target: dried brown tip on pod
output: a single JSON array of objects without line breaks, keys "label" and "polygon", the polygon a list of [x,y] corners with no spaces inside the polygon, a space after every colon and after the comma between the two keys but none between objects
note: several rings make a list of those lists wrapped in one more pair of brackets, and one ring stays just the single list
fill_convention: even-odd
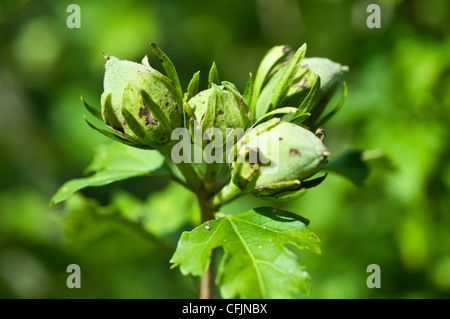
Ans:
[{"label": "dried brown tip on pod", "polygon": [[291,50],[291,47],[288,45],[284,45],[282,49],[282,52],[285,53]]},{"label": "dried brown tip on pod", "polygon": [[106,61],[110,60],[110,57],[103,52],[102,53],[102,54]]},{"label": "dried brown tip on pod", "polygon": [[147,55],[142,59],[141,64],[145,66],[150,67],[149,60],[148,61],[148,57]]},{"label": "dried brown tip on pod", "polygon": [[318,128],[315,133],[315,136],[319,138],[322,142],[323,141],[326,135],[323,129],[322,128]]}]

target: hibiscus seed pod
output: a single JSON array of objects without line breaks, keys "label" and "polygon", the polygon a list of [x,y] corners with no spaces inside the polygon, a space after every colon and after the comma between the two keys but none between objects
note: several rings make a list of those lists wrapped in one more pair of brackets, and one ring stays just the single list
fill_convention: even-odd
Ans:
[{"label": "hibiscus seed pod", "polygon": [[244,192],[250,191],[253,195],[275,200],[291,199],[300,196],[308,186],[317,186],[309,181],[305,183],[303,182],[323,168],[329,154],[322,142],[315,134],[300,126],[276,118],[258,125],[246,134],[237,142],[233,156],[232,169],[232,181]]},{"label": "hibiscus seed pod", "polygon": [[[188,103],[195,117],[190,120],[189,128],[193,137],[196,130],[201,129],[202,136],[204,141],[209,141],[208,136],[204,136],[204,133],[209,129],[218,129],[224,139],[224,143],[226,137],[230,130],[237,129],[245,129],[248,122],[248,116],[241,111],[243,101],[236,100],[235,95],[223,86],[219,86],[213,83],[212,83],[210,88],[200,92],[190,99]],[[196,120],[199,127],[194,127],[194,120]]]},{"label": "hibiscus seed pod", "polygon": [[171,131],[175,128],[182,126],[181,99],[172,81],[148,65],[148,60],[144,58],[144,65],[107,56],[104,84],[104,90],[101,101],[103,120],[107,126],[133,143],[140,145],[145,145],[151,148],[159,148],[170,142]]},{"label": "hibiscus seed pod", "polygon": [[[325,58],[317,58],[315,57],[302,59],[294,80],[284,100],[283,105],[278,107],[290,106],[299,108],[300,114],[310,113],[310,117],[304,117],[295,123],[302,123],[308,126],[314,127],[337,88],[343,81],[344,72],[349,68]],[[274,90],[281,78],[287,66],[286,62],[279,64],[270,75],[269,79],[263,88],[256,104],[256,118],[261,118],[266,113],[271,111],[269,102]]]}]

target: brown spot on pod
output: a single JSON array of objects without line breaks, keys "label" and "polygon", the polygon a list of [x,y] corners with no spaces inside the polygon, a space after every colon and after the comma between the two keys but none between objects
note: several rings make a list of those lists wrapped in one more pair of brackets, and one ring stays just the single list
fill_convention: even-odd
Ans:
[{"label": "brown spot on pod", "polygon": [[306,90],[307,88],[306,84],[307,80],[307,76],[304,76],[300,82],[299,84],[301,88],[301,89]]},{"label": "brown spot on pod", "polygon": [[159,123],[157,119],[155,119],[153,115],[143,102],[142,101],[140,102],[144,105],[139,109],[139,117],[142,118],[144,117],[145,119],[145,124],[146,126],[151,125],[158,125]]},{"label": "brown spot on pod", "polygon": [[294,149],[290,149],[290,156],[299,156],[301,155],[299,151],[300,150]]},{"label": "brown spot on pod", "polygon": [[147,117],[148,116],[150,112],[147,107],[143,106],[139,109],[139,116],[140,118],[145,117]]},{"label": "brown spot on pod", "polygon": [[284,45],[282,49],[282,52],[285,53],[289,51],[290,49],[291,51],[291,47],[288,45]]},{"label": "brown spot on pod", "polygon": [[159,124],[158,120],[154,118],[153,114],[150,111],[146,119],[146,123],[144,123],[148,126],[149,125],[157,125]]},{"label": "brown spot on pod", "polygon": [[122,133],[125,134],[125,133],[122,127],[114,126],[113,127],[114,130]]}]

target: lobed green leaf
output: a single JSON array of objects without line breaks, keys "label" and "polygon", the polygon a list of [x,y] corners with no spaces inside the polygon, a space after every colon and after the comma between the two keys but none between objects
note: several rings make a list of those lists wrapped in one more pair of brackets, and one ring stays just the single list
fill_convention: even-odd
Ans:
[{"label": "lobed green leaf", "polygon": [[293,213],[269,207],[260,207],[232,216],[222,216],[201,225],[189,232],[184,232],[180,239],[175,253],[171,260],[172,268],[178,266],[184,275],[190,274],[199,276],[204,274],[210,262],[212,249],[223,247],[224,254],[219,267],[216,282],[220,287],[222,298],[232,298],[239,296],[243,298],[292,298],[296,292],[309,293],[310,287],[309,276],[297,255],[287,248],[288,243],[300,249],[308,249],[316,253],[320,253],[319,240],[314,233],[306,227],[309,221]]},{"label": "lobed green leaf", "polygon": [[165,162],[164,158],[159,152],[155,151],[141,150],[116,143],[113,143],[109,145],[100,147],[95,154],[93,160],[85,171],[94,175],[83,178],[75,179],[64,183],[53,196],[51,200],[51,204],[55,204],[63,201],[79,190],[88,187],[94,187],[106,185],[118,181],[139,176],[162,175],[170,175],[171,173]]}]

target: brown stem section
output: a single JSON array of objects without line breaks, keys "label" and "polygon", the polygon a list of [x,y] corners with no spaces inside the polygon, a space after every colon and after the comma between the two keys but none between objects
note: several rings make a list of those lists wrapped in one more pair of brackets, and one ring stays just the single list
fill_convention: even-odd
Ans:
[{"label": "brown stem section", "polygon": [[[178,169],[186,180],[182,183],[189,187],[189,189],[196,193],[200,207],[201,213],[201,222],[203,223],[214,218],[214,210],[212,204],[213,191],[216,186],[216,183],[212,181],[214,180],[211,175],[209,178],[202,178],[191,164],[182,162],[176,165]],[[214,254],[212,252],[211,257],[211,262],[205,274],[202,279],[199,295],[200,299],[209,299],[213,298],[215,285],[214,274],[215,273],[213,259]],[[169,163],[171,158],[171,144],[159,151],[167,158]],[[215,205],[214,208],[217,209],[221,205]]]},{"label": "brown stem section", "polygon": [[214,263],[213,259],[214,255],[214,250],[211,255],[211,261],[206,272],[202,278],[199,295],[200,300],[201,299],[212,299],[214,296],[215,285],[214,274]]},{"label": "brown stem section", "polygon": [[[214,295],[215,284],[214,275],[215,271],[214,270],[214,250],[211,254],[211,260],[207,270],[202,279],[200,287],[199,298],[202,299],[212,299]],[[208,191],[202,190],[197,193],[197,196],[201,211],[201,217],[202,223],[212,219],[213,217],[213,211],[209,200],[209,196]]]}]

